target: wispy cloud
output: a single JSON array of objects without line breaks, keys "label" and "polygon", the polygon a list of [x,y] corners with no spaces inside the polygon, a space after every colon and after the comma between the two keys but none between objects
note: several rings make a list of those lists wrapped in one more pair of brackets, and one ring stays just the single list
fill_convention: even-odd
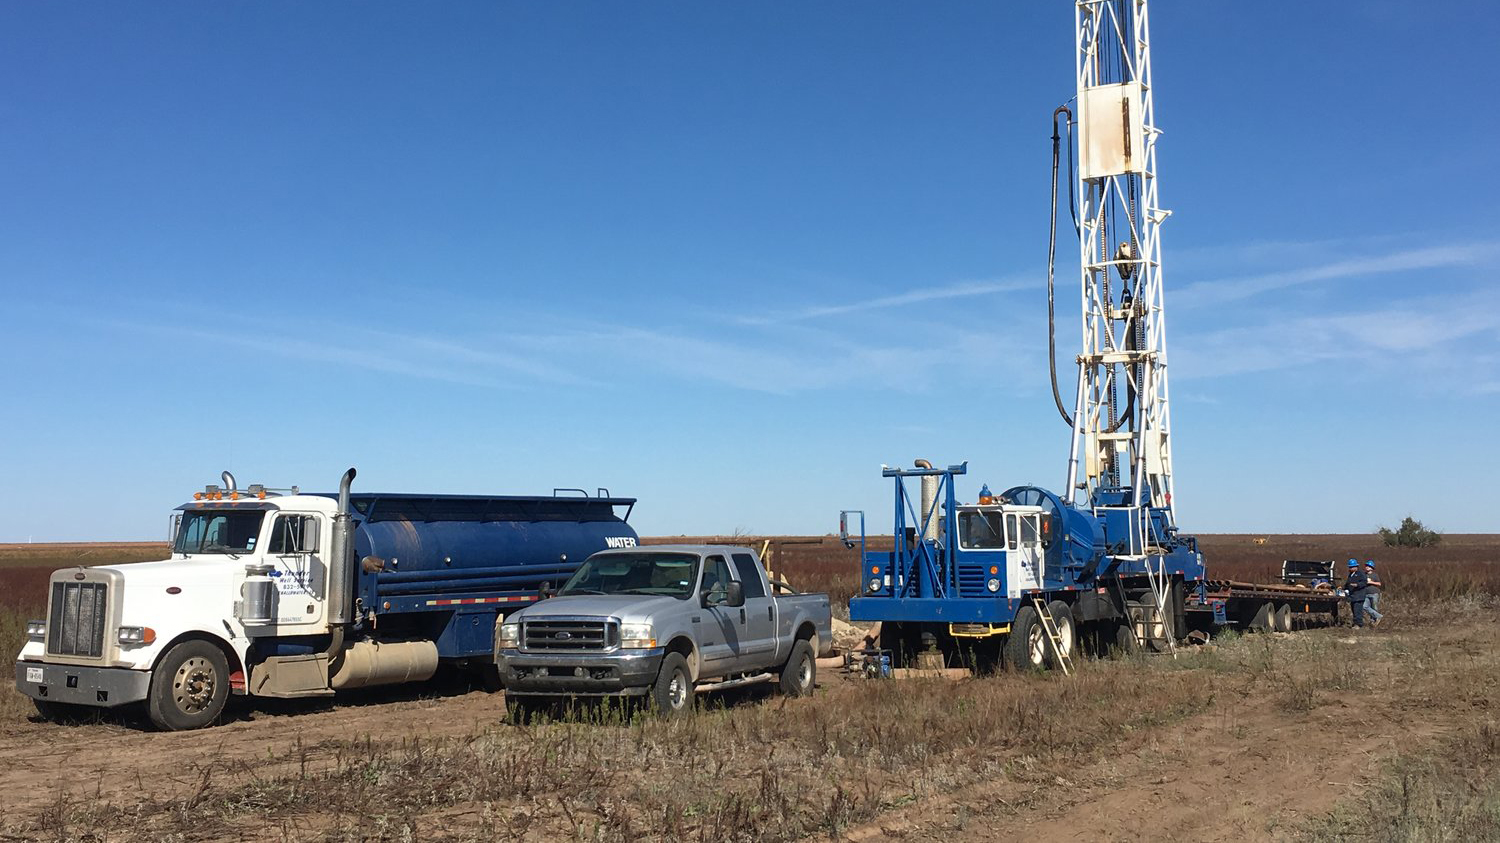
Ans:
[{"label": "wispy cloud", "polygon": [[814,305],[801,308],[744,317],[740,321],[744,324],[765,324],[803,321],[863,311],[913,305],[927,302],[998,294],[1038,288],[1042,284],[1039,280],[1006,279],[982,281],[964,281],[941,286],[922,287],[904,292],[836,304]]},{"label": "wispy cloud", "polygon": [[1500,258],[1500,244],[1493,241],[1443,245],[1349,258],[1302,267],[1220,280],[1193,283],[1171,293],[1171,303],[1185,307],[1199,307],[1224,304],[1249,298],[1263,293],[1302,285],[1347,278],[1416,270],[1480,265]]},{"label": "wispy cloud", "polygon": [[1275,313],[1265,323],[1179,336],[1173,343],[1172,374],[1179,380],[1286,369],[1322,363],[1358,363],[1362,372],[1379,377],[1428,373],[1428,383],[1470,392],[1485,391],[1486,380],[1476,379],[1471,346],[1475,337],[1483,337],[1486,345],[1500,342],[1500,295],[1487,291],[1465,295],[1399,300],[1378,308],[1343,313],[1281,318]]}]

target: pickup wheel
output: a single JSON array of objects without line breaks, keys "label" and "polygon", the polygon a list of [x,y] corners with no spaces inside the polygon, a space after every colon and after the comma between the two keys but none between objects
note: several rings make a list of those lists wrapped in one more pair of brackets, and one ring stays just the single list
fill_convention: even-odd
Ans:
[{"label": "pickup wheel", "polygon": [[780,671],[780,686],[782,693],[792,697],[808,696],[813,693],[816,682],[816,658],[810,642],[802,638],[796,642],[787,661]]},{"label": "pickup wheel", "polygon": [[207,641],[191,640],[177,645],[169,650],[153,671],[147,703],[147,712],[151,721],[160,729],[170,731],[196,729],[212,724],[223,712],[229,693],[227,660],[220,649]]},{"label": "pickup wheel", "polygon": [[681,653],[669,652],[664,658],[656,681],[652,687],[650,696],[653,708],[660,714],[670,717],[678,716],[692,709],[695,701],[695,693],[687,660]]}]

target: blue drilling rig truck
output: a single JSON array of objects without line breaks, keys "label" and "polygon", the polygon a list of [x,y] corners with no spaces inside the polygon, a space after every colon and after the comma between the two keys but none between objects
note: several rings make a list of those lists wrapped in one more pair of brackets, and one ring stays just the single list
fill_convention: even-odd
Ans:
[{"label": "blue drilling rig truck", "polygon": [[[1337,619],[1338,597],[1330,590],[1289,583],[1266,585],[1208,580],[1196,538],[1178,532],[1173,494],[1160,228],[1170,213],[1159,205],[1156,142],[1160,133],[1153,104],[1146,1],[1077,0],[1075,8],[1076,99],[1053,112],[1052,225],[1048,271],[1049,370],[1056,409],[1072,433],[1065,483],[1059,492],[1025,484],[994,494],[985,486],[972,504],[960,502],[955,484],[969,472],[967,463],[938,467],[920,459],[913,468],[884,468],[895,487],[893,549],[869,550],[862,511],[841,513],[841,533],[847,546],[861,546],[860,594],[849,603],[851,620],[879,623],[880,648],[898,666],[913,663],[923,653],[941,655],[943,664],[1068,667],[1076,647],[1171,649],[1192,630],[1230,622],[1253,628],[1289,630],[1294,623]],[[1058,385],[1053,297],[1059,161],[1066,154],[1072,175],[1068,202],[1080,246],[1081,347],[1071,413]]]}]

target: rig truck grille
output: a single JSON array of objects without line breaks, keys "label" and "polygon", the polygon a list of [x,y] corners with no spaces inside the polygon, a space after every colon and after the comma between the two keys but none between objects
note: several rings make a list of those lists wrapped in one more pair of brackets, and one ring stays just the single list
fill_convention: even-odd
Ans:
[{"label": "rig truck grille", "polygon": [[52,586],[49,621],[46,638],[46,650],[48,654],[102,659],[107,625],[108,584],[98,582],[54,582]]}]

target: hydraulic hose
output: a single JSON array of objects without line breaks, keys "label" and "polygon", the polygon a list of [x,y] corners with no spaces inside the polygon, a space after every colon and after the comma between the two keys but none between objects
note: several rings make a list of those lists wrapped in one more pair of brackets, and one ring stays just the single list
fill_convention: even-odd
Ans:
[{"label": "hydraulic hose", "polygon": [[1078,226],[1074,201],[1072,170],[1071,110],[1064,104],[1053,112],[1051,208],[1049,232],[1049,254],[1047,274],[1049,373],[1054,400],[1061,417],[1070,428],[1074,426],[1074,421],[1062,402],[1056,371],[1054,278],[1055,267],[1057,202],[1060,148],[1059,115],[1066,114],[1068,118],[1069,134],[1069,172],[1070,210],[1073,214],[1076,235]]}]

